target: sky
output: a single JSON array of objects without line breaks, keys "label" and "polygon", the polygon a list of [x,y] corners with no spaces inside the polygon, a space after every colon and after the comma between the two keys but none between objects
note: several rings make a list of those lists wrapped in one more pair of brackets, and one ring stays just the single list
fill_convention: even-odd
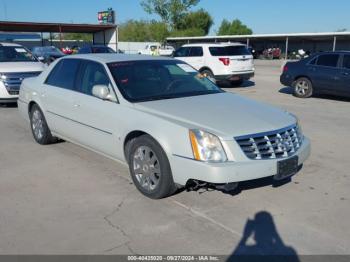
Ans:
[{"label": "sky", "polygon": [[[215,33],[224,18],[230,20],[238,18],[252,29],[254,33],[260,34],[267,33],[288,33],[311,32],[329,32],[344,28],[350,30],[350,21],[349,17],[350,7],[350,0],[292,0],[288,1],[282,0],[271,0],[267,1],[261,0],[201,0],[199,5],[193,9],[203,8],[211,14],[214,20],[214,24],[210,33],[211,35]],[[116,13],[117,24],[123,22],[129,19],[158,19],[157,15],[150,15],[144,12],[138,0],[31,0],[0,0],[0,21],[62,22],[75,23],[97,23],[97,12],[112,7]]]}]

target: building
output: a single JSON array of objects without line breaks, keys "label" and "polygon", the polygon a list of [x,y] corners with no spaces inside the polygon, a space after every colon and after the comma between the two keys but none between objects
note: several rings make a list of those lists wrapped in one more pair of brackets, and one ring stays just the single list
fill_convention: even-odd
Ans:
[{"label": "building", "polygon": [[[117,25],[113,24],[80,24],[58,23],[45,23],[23,22],[0,21],[0,34],[5,35],[8,37],[12,35],[9,33],[38,33],[39,39],[40,40],[32,41],[40,45],[46,45],[48,40],[50,45],[53,45],[52,33],[59,33],[59,40],[55,42],[58,47],[65,47],[66,44],[62,38],[62,33],[89,33],[93,35],[93,44],[98,44],[107,45],[117,51],[118,45],[118,30]],[[43,37],[43,33],[50,33],[50,39],[45,41]],[[28,46],[31,42],[27,40]],[[22,36],[18,34],[16,35]]]},{"label": "building", "polygon": [[259,52],[268,48],[277,47],[281,49],[285,57],[292,52],[296,52],[297,50],[302,49],[311,53],[324,51],[337,50],[350,50],[350,32],[327,32],[323,33],[302,33],[280,34],[266,34],[244,35],[207,36],[201,37],[171,37],[167,38],[167,43],[177,47],[183,44],[187,43],[210,42],[240,42],[252,47]]}]

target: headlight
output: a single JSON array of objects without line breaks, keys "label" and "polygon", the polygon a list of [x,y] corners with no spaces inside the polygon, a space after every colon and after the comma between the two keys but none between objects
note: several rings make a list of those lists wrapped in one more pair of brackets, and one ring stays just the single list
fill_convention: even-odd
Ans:
[{"label": "headlight", "polygon": [[213,162],[223,162],[227,161],[227,156],[218,137],[214,135],[204,131],[198,130],[190,130],[189,134],[193,152],[195,159],[200,161]]},{"label": "headlight", "polygon": [[0,81],[6,80],[6,78],[7,78],[5,74],[0,73]]}]

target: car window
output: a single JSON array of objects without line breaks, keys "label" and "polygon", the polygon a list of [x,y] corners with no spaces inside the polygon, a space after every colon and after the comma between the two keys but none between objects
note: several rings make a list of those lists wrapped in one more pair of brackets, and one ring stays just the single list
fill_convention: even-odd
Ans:
[{"label": "car window", "polygon": [[222,92],[215,84],[199,73],[189,65],[177,60],[143,60],[139,61],[115,62],[107,64],[118,87],[124,98],[131,102],[139,102],[155,100],[168,99],[191,96],[219,93]]},{"label": "car window", "polygon": [[340,55],[334,54],[327,54],[323,55],[320,55],[317,60],[317,65],[322,66],[333,67],[337,67],[339,56]]},{"label": "car window", "polygon": [[191,47],[189,54],[190,57],[199,57],[203,56],[203,51],[202,47]]},{"label": "car window", "polygon": [[88,47],[84,47],[79,49],[79,53],[82,54],[90,53],[90,48]]},{"label": "car window", "polygon": [[80,82],[79,80],[78,86],[78,90],[83,93],[88,95],[92,95],[92,92],[93,86],[98,85],[104,85],[108,86],[110,82],[107,74],[103,66],[99,63],[98,63],[91,61],[87,61],[83,66],[81,72],[82,72]]},{"label": "car window", "polygon": [[350,55],[344,55],[343,62],[343,68],[350,69]]},{"label": "car window", "polygon": [[174,56],[175,57],[188,57],[189,55],[190,48],[188,47],[183,47],[179,48],[179,49],[175,51]]},{"label": "car window", "polygon": [[221,47],[219,46],[213,47],[209,47],[209,50],[212,56],[234,56],[251,55],[251,54],[247,47],[242,45],[243,46],[225,46]]},{"label": "car window", "polygon": [[32,54],[29,50],[24,47],[20,46],[0,46],[0,62],[37,62],[37,60]]},{"label": "car window", "polygon": [[317,57],[313,59],[309,62],[309,65],[315,65],[317,60]]},{"label": "car window", "polygon": [[80,63],[80,59],[63,59],[65,60],[61,60],[58,64],[57,63],[49,75],[45,83],[49,85],[60,87],[66,89],[74,90],[75,88],[75,80]]}]

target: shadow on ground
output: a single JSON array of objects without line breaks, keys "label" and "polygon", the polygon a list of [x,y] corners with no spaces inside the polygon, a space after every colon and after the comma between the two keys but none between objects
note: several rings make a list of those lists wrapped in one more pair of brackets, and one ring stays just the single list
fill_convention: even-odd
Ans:
[{"label": "shadow on ground", "polygon": [[218,86],[222,88],[244,88],[251,87],[255,86],[255,82],[248,80],[240,84],[238,82],[237,84],[229,82],[222,82],[218,83]]},{"label": "shadow on ground", "polygon": [[[350,98],[346,97],[337,96],[333,95],[317,94],[316,93],[313,97],[319,98],[322,99],[332,100],[337,101],[350,102]],[[281,89],[280,87],[279,93],[291,95],[293,95],[293,88],[291,87],[282,87]]]},{"label": "shadow on ground", "polygon": [[0,108],[16,108],[17,107],[17,103],[1,103],[0,101]]},{"label": "shadow on ground", "polygon": [[298,257],[297,252],[294,248],[285,244],[278,232],[272,216],[269,212],[263,211],[256,213],[253,220],[248,219],[245,225],[241,239],[228,260],[229,261],[281,261],[296,262],[300,261]]},{"label": "shadow on ground", "polygon": [[[271,176],[269,177],[261,178],[252,180],[239,182],[236,188],[230,191],[227,191],[218,189],[213,185],[198,181],[199,182],[191,181],[187,183],[186,187],[179,189],[176,193],[180,193],[186,190],[187,192],[194,191],[200,194],[213,191],[220,191],[225,194],[233,196],[238,195],[244,191],[249,190],[255,189],[268,186],[271,186],[276,188],[282,186],[291,182],[293,176],[286,178],[282,180],[276,180]],[[299,170],[302,168],[300,165]]]}]

